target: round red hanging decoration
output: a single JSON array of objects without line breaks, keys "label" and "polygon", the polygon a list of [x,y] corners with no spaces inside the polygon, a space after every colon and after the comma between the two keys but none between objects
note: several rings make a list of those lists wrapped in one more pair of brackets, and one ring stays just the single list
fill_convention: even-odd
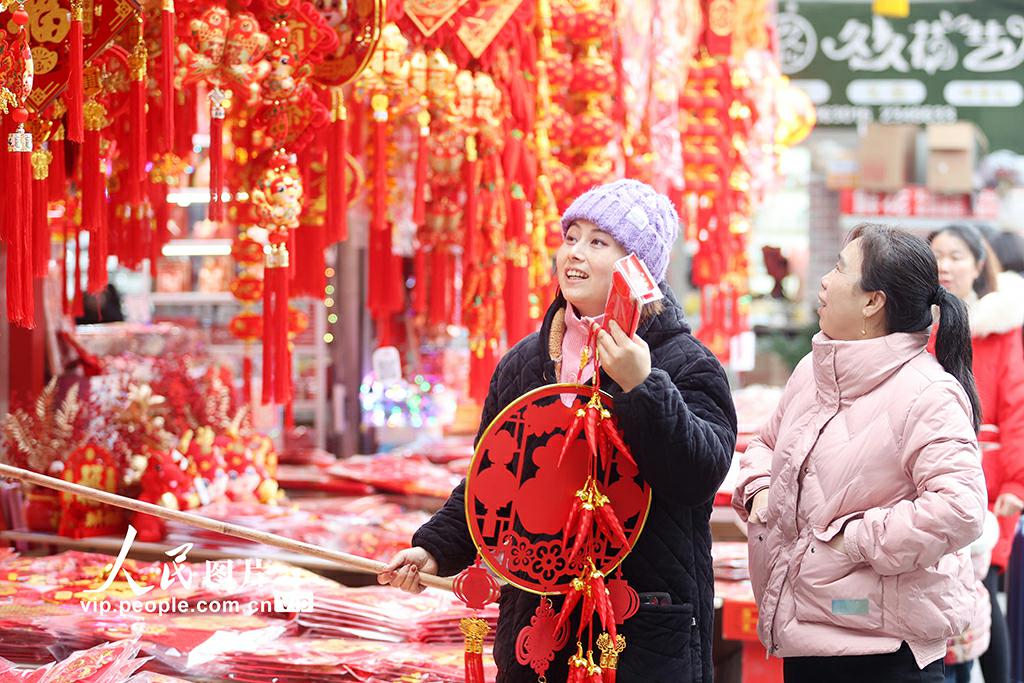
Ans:
[{"label": "round red hanging decoration", "polygon": [[[598,571],[609,575],[628,553],[641,532],[649,510],[651,494],[630,456],[617,450],[607,459],[598,459],[594,480],[587,479],[592,460],[583,430],[578,431],[559,465],[566,435],[578,411],[586,409],[594,388],[564,384],[547,386],[525,394],[503,410],[487,428],[478,445],[467,476],[465,497],[470,533],[485,563],[498,575],[523,590],[543,594],[565,594],[584,568],[582,555],[572,559],[564,528],[580,492],[594,486],[604,495],[621,523],[627,545],[608,537],[594,537],[591,556]],[[610,396],[600,395],[608,411],[612,408]],[[561,399],[563,394],[574,396],[569,407]]]}]

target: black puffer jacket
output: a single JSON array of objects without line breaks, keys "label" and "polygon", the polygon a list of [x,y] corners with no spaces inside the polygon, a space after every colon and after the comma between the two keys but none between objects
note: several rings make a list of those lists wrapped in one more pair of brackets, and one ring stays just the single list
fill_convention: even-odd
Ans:
[{"label": "black puffer jacket", "polygon": [[[625,439],[654,495],[649,518],[633,552],[623,561],[622,576],[639,592],[668,592],[673,600],[669,607],[644,606],[620,627],[628,644],[618,664],[619,683],[712,683],[711,647],[714,609],[710,519],[713,498],[729,468],[736,440],[736,416],[724,370],[714,356],[692,336],[671,289],[663,284],[665,311],[641,324],[639,334],[650,346],[653,370],[645,382],[627,394],[603,374],[601,384],[614,398],[614,409]],[[482,413],[481,433],[503,408],[527,391],[556,382],[555,365],[549,354],[549,339],[556,312],[566,304],[559,296],[548,311],[541,331],[524,338],[503,357],[494,374]],[[476,553],[466,525],[463,481],[440,511],[414,535],[413,544],[424,548],[439,561],[441,575],[453,575],[472,563]],[[529,623],[540,598],[507,586],[502,591],[494,654],[499,670],[498,683],[536,682],[537,674],[516,661],[515,643],[518,632]],[[549,681],[566,681],[569,649],[557,654],[546,675]]]}]

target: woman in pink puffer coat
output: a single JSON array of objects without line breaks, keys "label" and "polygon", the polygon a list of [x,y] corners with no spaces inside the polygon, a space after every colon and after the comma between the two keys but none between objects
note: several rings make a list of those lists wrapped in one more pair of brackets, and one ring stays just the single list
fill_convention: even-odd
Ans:
[{"label": "woman in pink puffer coat", "polygon": [[[797,367],[771,420],[745,451],[733,504],[748,523],[750,574],[760,613],[759,636],[771,654],[784,658],[785,682],[942,682],[946,640],[969,627],[977,584],[967,547],[982,533],[987,497],[976,436],[979,414],[971,367],[971,345],[966,311],[961,302],[938,285],[936,261],[924,240],[885,226],[860,226],[852,232],[835,268],[821,280],[819,334],[813,339],[813,351]],[[926,352],[934,304],[940,309],[937,358]]]}]

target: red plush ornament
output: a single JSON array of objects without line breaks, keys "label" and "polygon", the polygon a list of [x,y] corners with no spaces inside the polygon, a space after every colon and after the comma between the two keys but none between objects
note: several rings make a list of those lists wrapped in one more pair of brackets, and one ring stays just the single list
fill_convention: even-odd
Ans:
[{"label": "red plush ornament", "polygon": [[[61,491],[61,518],[58,533],[74,538],[122,534],[125,527],[122,511],[118,508],[84,499]],[[119,477],[116,463],[109,451],[98,446],[90,444],[77,449],[67,459],[61,476],[65,481],[116,494]]]},{"label": "red plush ornament", "polygon": [[[173,458],[171,452],[164,450],[146,449],[145,456],[139,456],[139,466],[144,468],[140,480],[141,490],[138,496],[138,500],[174,510],[184,509],[191,506],[181,504],[182,499],[194,495],[188,476]],[[132,512],[130,520],[138,532],[138,540],[148,542],[157,542],[163,540],[166,534],[166,525],[163,519],[144,513]]]},{"label": "red plush ornament", "polygon": [[230,100],[232,90],[237,90],[240,97],[248,97],[248,91],[256,76],[255,67],[269,45],[269,37],[262,33],[255,15],[241,11],[233,15],[225,8],[213,6],[189,22],[190,42],[178,45],[178,56],[182,66],[178,81],[183,85],[204,81],[212,86],[209,93],[211,130],[210,162],[211,166],[211,199],[209,211],[211,220],[223,220],[224,212],[221,196],[224,176],[223,139],[223,123]]}]

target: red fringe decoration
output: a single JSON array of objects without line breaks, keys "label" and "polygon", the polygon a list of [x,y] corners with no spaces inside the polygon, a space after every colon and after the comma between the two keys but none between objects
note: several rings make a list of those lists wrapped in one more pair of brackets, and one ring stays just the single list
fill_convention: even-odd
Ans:
[{"label": "red fringe decoration", "polygon": [[47,275],[51,250],[51,245],[48,215],[48,184],[46,178],[33,179],[32,188],[33,206],[32,210],[33,222],[32,232],[34,240],[33,252],[34,256],[34,275],[39,278]]},{"label": "red fringe decoration", "polygon": [[82,162],[83,192],[83,225],[90,234],[87,290],[95,294],[107,286],[107,273],[106,262],[109,251],[106,216],[105,175],[100,168],[100,130],[87,129],[85,135]]},{"label": "red fringe decoration", "polygon": [[487,394],[490,378],[497,365],[497,359],[492,349],[487,348],[482,357],[471,351],[470,356],[469,388],[470,398],[482,405]]},{"label": "red fringe decoration", "polygon": [[51,201],[59,201],[65,199],[66,174],[65,147],[65,141],[62,137],[61,139],[51,138],[48,144],[52,157],[49,169],[48,181],[48,199]]},{"label": "red fringe decoration", "polygon": [[133,81],[130,86],[130,122],[128,160],[129,167],[128,199],[133,208],[142,202],[142,186],[144,182],[147,152],[146,141],[146,102],[145,81]]},{"label": "red fringe decoration", "polygon": [[431,254],[429,312],[428,320],[431,326],[441,325],[450,322],[449,313],[450,290],[449,285],[450,276],[449,257],[448,248],[439,245],[434,247]]},{"label": "red fringe decoration", "polygon": [[369,242],[369,280],[370,280],[368,305],[375,318],[388,310],[386,302],[389,298],[387,290],[387,274],[389,267],[387,260],[390,255],[391,237],[386,217],[387,175],[387,163],[385,149],[387,121],[374,121],[374,153],[373,210]]},{"label": "red fringe decoration", "polygon": [[223,118],[210,118],[210,200],[208,217],[212,221],[224,221],[224,208],[222,199],[224,167],[223,148]]},{"label": "red fringe decoration", "polygon": [[72,310],[74,316],[79,317],[84,316],[84,301],[82,288],[81,259],[81,237],[82,231],[76,229],[75,234],[75,239],[74,256],[75,260],[74,277],[74,294]]},{"label": "red fringe decoration", "polygon": [[478,178],[477,169],[479,163],[476,156],[475,140],[471,151],[467,140],[467,152],[464,164],[466,201],[463,219],[463,226],[464,268],[472,264],[472,260],[475,256],[475,249],[478,213]]},{"label": "red fringe decoration", "polygon": [[162,117],[163,137],[164,144],[160,149],[165,152],[171,151],[175,137],[174,130],[174,110],[173,106],[174,92],[174,55],[175,33],[175,13],[173,0],[164,0],[161,16],[161,39],[160,84],[163,97]]},{"label": "red fringe decoration", "polygon": [[262,403],[288,404],[292,395],[291,376],[291,356],[288,339],[288,310],[289,282],[287,265],[276,267],[265,267],[264,272],[263,374]]},{"label": "red fringe decoration", "polygon": [[427,262],[428,258],[432,258],[432,253],[421,247],[416,250],[414,258],[414,277],[415,281],[413,293],[412,305],[414,313],[417,317],[426,313],[428,306],[428,293]]},{"label": "red fringe decoration", "polygon": [[244,405],[251,408],[252,404],[252,380],[253,364],[252,359],[249,353],[248,342],[245,348],[245,355],[243,356],[242,373],[242,400]]},{"label": "red fringe decoration", "polygon": [[261,402],[265,404],[272,403],[274,396],[274,360],[276,356],[274,345],[276,338],[273,332],[274,324],[274,296],[279,268],[265,267],[264,272],[263,303],[263,323],[262,327],[263,347],[262,379],[261,388]]},{"label": "red fringe decoration", "polygon": [[294,262],[303,264],[301,268],[296,268],[293,274],[291,296],[306,296],[320,300],[324,299],[326,281],[325,270],[326,266],[324,252],[325,247],[324,240],[325,225],[318,223],[307,223],[300,226],[295,235],[296,248]]},{"label": "red fringe decoration", "polygon": [[427,141],[429,130],[429,125],[421,125],[419,132],[417,144],[417,154],[415,176],[415,185],[412,220],[418,226],[423,225],[425,218],[425,201],[427,178],[427,164],[428,160]]},{"label": "red fringe decoration", "polygon": [[[336,119],[331,123],[328,134],[327,169],[327,220],[328,230],[325,240],[327,244],[347,240],[349,227],[347,223],[348,203],[347,176],[348,132],[347,114],[343,101],[338,104]],[[342,94],[338,92],[337,97],[342,98]]]},{"label": "red fringe decoration", "polygon": [[[512,345],[530,333],[532,326],[529,317],[529,267],[521,262],[516,262],[520,255],[516,254],[506,264],[506,281],[504,290],[506,329],[508,344]],[[525,197],[516,196],[522,191],[517,185],[513,191],[509,224],[506,233],[508,243],[517,250],[526,248],[526,206]]]},{"label": "red fringe decoration", "polygon": [[100,130],[90,130],[86,132],[82,152],[81,165],[82,187],[82,215],[83,227],[90,232],[97,229],[101,222],[100,213],[104,208],[102,184],[100,166]]},{"label": "red fringe decoration", "polygon": [[6,285],[8,322],[26,328],[34,328],[34,311],[32,275],[32,246],[30,236],[31,207],[32,203],[30,153],[7,151],[8,191],[4,198],[6,219],[5,238],[7,245],[7,264]]},{"label": "red fringe decoration", "polygon": [[190,86],[175,92],[175,96],[169,98],[174,108],[175,123],[174,128],[174,151],[177,156],[186,160],[191,158],[193,154],[193,136],[196,131],[197,124],[196,117],[196,104],[197,96],[195,86]]},{"label": "red fringe decoration", "polygon": [[72,19],[70,33],[69,53],[70,69],[66,100],[67,112],[67,138],[75,143],[83,143],[84,135],[83,96],[84,50],[82,10],[82,0],[72,0]]},{"label": "red fringe decoration", "polygon": [[168,235],[169,207],[166,199],[167,195],[166,186],[160,183],[151,183],[150,188],[150,203],[153,208],[154,220],[154,225],[149,244],[150,275],[155,289],[158,272],[158,266],[161,255],[162,246],[168,241]]},{"label": "red fringe decoration", "polygon": [[65,218],[62,225],[62,233],[61,256],[59,264],[61,275],[62,314],[67,315],[70,313],[70,307],[68,281],[67,256],[67,251],[70,237],[69,228],[70,221]]}]

